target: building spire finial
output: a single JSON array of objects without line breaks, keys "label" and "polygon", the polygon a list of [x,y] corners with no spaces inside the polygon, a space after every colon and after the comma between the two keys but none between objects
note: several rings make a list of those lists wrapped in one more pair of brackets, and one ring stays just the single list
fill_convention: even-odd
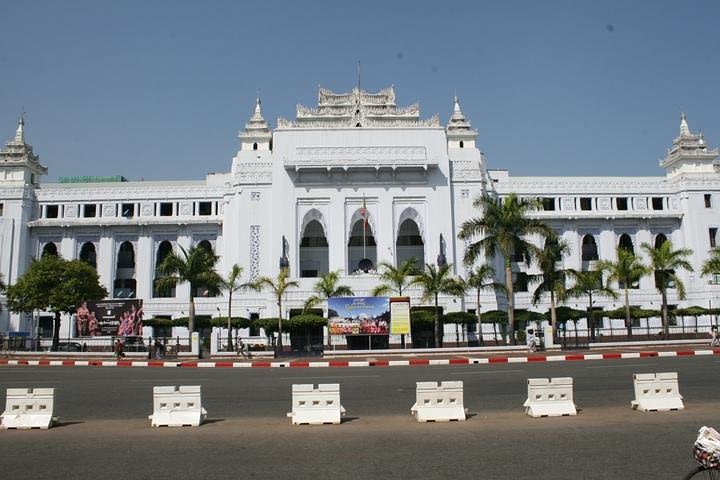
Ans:
[{"label": "building spire finial", "polygon": [[683,113],[685,112],[681,113],[680,134],[682,136],[686,136],[691,134],[687,121],[687,119],[685,113]]},{"label": "building spire finial", "polygon": [[18,122],[18,124],[15,137],[15,142],[24,143],[25,143],[24,132],[24,127],[25,123],[24,118],[24,112],[22,112]]}]

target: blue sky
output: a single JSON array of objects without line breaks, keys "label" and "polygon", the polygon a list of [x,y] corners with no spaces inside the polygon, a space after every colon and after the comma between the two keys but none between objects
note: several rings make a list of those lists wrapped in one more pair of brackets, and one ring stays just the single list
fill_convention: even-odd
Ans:
[{"label": "blue sky", "polygon": [[680,112],[686,111],[692,130],[703,130],[710,146],[720,145],[720,65],[718,61],[720,2],[714,1],[420,1],[173,1],[5,1],[0,2],[0,139],[11,138],[20,111],[26,111],[28,135],[53,179],[65,175],[123,175],[130,179],[200,179],[210,171],[227,171],[238,146],[236,135],[250,115],[259,89],[266,118],[274,125],[277,116],[292,117],[296,103],[314,104],[318,84],[342,92],[355,86],[357,60],[362,64],[362,87],[373,91],[394,83],[399,106],[419,101],[424,117],[438,112],[443,123],[450,117],[453,93],[458,92],[464,112],[479,131],[479,146],[486,154],[488,168],[507,168],[514,175],[662,175],[657,163],[678,132]]}]

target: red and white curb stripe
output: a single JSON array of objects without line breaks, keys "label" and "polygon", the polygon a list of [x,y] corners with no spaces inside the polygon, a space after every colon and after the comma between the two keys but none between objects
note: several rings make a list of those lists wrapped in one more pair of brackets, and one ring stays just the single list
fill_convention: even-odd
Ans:
[{"label": "red and white curb stripe", "polygon": [[460,358],[442,359],[377,360],[352,361],[346,360],[312,361],[260,361],[246,362],[224,361],[169,361],[101,360],[53,360],[47,359],[31,360],[21,359],[13,360],[0,358],[0,366],[54,366],[73,367],[80,366],[103,367],[170,367],[193,368],[321,368],[336,367],[379,367],[445,365],[461,365],[511,363],[555,362],[597,360],[629,359],[661,357],[707,356],[720,355],[720,348],[710,350],[650,351],[639,352],[555,355],[536,355],[520,357]]}]

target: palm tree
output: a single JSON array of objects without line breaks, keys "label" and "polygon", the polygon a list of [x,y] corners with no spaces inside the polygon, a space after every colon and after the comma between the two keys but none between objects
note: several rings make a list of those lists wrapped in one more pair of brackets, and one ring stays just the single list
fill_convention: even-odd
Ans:
[{"label": "palm tree", "polygon": [[675,272],[681,268],[692,273],[693,269],[687,259],[693,253],[691,249],[682,249],[674,250],[671,241],[666,241],[658,247],[654,249],[649,243],[643,243],[641,246],[649,256],[650,262],[649,268],[655,273],[655,283],[656,287],[661,294],[662,302],[662,313],[663,333],[667,336],[669,332],[667,297],[667,291],[668,287],[672,282],[677,290],[677,295],[680,300],[685,299],[685,286]]},{"label": "palm tree", "polygon": [[158,281],[158,288],[164,290],[173,288],[179,283],[188,282],[190,286],[188,329],[191,334],[194,330],[195,308],[194,300],[197,288],[205,288],[209,291],[217,291],[220,283],[220,277],[214,268],[218,258],[215,254],[198,245],[190,247],[187,251],[180,245],[181,255],[173,251],[169,253],[157,268],[161,276]]},{"label": "palm tree", "polygon": [[486,263],[477,267],[469,274],[468,278],[464,281],[467,287],[476,289],[476,313],[478,321],[478,331],[479,343],[483,344],[482,329],[481,312],[480,297],[481,291],[498,287],[494,279],[496,273],[494,268]]},{"label": "palm tree", "polygon": [[548,293],[550,297],[550,321],[553,334],[553,338],[557,338],[557,302],[563,300],[566,295],[566,287],[565,282],[568,271],[568,269],[558,268],[558,263],[562,262],[565,255],[570,253],[570,247],[566,241],[557,239],[558,238],[554,235],[545,239],[543,248],[537,252],[536,261],[541,272],[539,276],[542,280],[533,292],[532,303],[536,305],[542,298],[543,294]]},{"label": "palm tree", "polygon": [[598,264],[596,269],[587,271],[579,271],[568,268],[568,273],[574,280],[574,284],[567,292],[567,297],[578,297],[587,296],[588,300],[588,306],[587,315],[591,333],[591,340],[595,342],[595,327],[593,311],[593,296],[607,296],[611,298],[617,298],[616,292],[612,289],[604,284],[603,279],[606,270],[602,264]]},{"label": "palm tree", "polygon": [[501,201],[486,194],[476,199],[472,205],[482,211],[482,216],[465,221],[462,225],[458,238],[462,240],[469,240],[482,236],[485,237],[471,244],[465,252],[464,261],[466,265],[472,265],[483,252],[488,261],[497,256],[502,257],[504,262],[508,322],[512,337],[512,343],[516,344],[515,334],[514,295],[512,272],[513,255],[521,255],[528,261],[532,259],[537,248],[525,240],[528,235],[537,234],[548,236],[552,234],[552,230],[539,220],[527,217],[528,214],[540,208],[540,202],[536,200],[521,199],[516,194],[512,193]]},{"label": "palm tree", "polygon": [[282,268],[275,279],[266,276],[258,278],[252,285],[253,289],[259,292],[266,288],[272,291],[276,296],[278,308],[278,337],[274,354],[276,358],[283,351],[282,340],[282,320],[283,316],[282,303],[282,299],[286,292],[291,288],[295,288],[299,287],[299,282],[292,280],[288,280],[289,276],[289,268]]},{"label": "palm tree", "polygon": [[233,293],[246,289],[251,288],[251,283],[241,283],[240,280],[244,269],[235,263],[232,267],[228,277],[219,277],[219,289],[228,292],[228,351],[232,351],[233,349],[231,330],[231,323],[232,299]]},{"label": "palm tree", "polygon": [[447,264],[437,267],[432,264],[426,264],[424,270],[415,275],[413,283],[418,284],[423,290],[422,297],[423,301],[434,300],[435,310],[435,320],[434,324],[435,338],[435,344],[438,348],[442,346],[442,325],[440,320],[439,305],[439,295],[443,294],[457,296],[461,295],[464,290],[462,283],[456,279],[451,277],[451,264]]},{"label": "palm tree", "polygon": [[340,271],[335,271],[329,272],[322,276],[314,286],[315,294],[309,297],[304,304],[304,311],[306,312],[313,308],[320,303],[334,297],[353,296],[354,294],[353,290],[348,285],[338,285],[340,278]]},{"label": "palm tree", "polygon": [[720,247],[716,247],[711,249],[709,258],[703,263],[701,273],[702,276],[711,276],[720,275]]},{"label": "palm tree", "polygon": [[398,268],[387,262],[381,262],[378,267],[382,267],[382,272],[379,276],[379,280],[383,283],[372,289],[372,296],[380,296],[395,292],[399,296],[403,296],[403,290],[411,286],[415,283],[414,275],[418,274],[415,265],[415,258],[404,261]]},{"label": "palm tree", "polygon": [[631,310],[629,300],[629,289],[641,279],[645,275],[649,273],[650,269],[640,261],[640,259],[629,250],[624,248],[618,248],[617,251],[618,260],[616,262],[604,261],[600,262],[602,268],[606,270],[608,274],[608,281],[617,281],[619,288],[624,289],[625,319],[625,323],[628,337],[632,338],[632,327]]}]

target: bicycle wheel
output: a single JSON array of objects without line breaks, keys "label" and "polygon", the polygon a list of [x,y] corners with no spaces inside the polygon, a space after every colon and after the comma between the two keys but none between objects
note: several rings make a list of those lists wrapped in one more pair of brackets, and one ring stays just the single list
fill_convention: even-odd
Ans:
[{"label": "bicycle wheel", "polygon": [[713,469],[707,469],[703,466],[698,466],[688,473],[684,478],[684,480],[720,480],[720,471]]}]

